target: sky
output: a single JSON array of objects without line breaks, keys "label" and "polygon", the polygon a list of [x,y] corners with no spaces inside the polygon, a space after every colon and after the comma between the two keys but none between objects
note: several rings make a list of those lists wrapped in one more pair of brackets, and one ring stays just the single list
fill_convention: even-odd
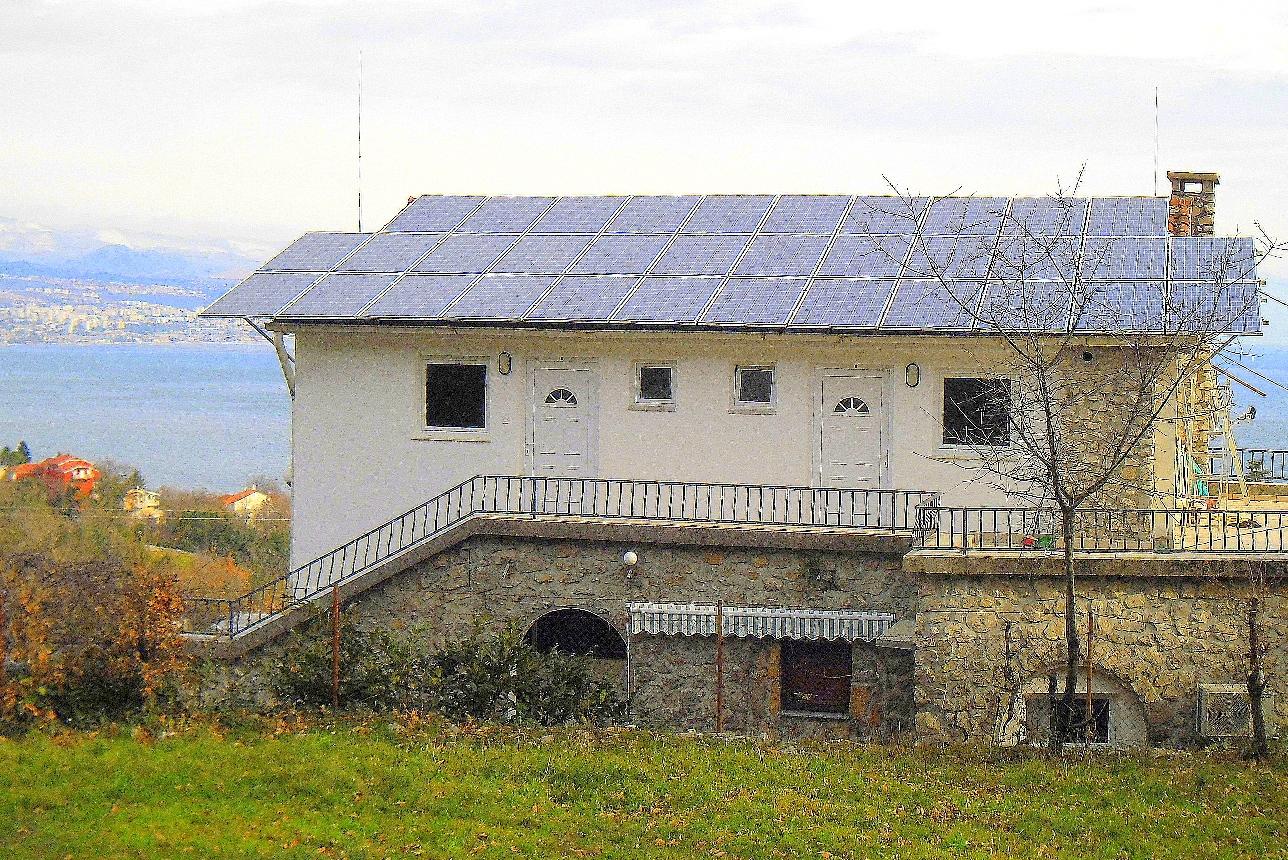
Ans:
[{"label": "sky", "polygon": [[[47,2],[0,0],[0,218],[58,229],[89,230],[132,246],[211,243],[261,260],[305,230],[353,229],[357,222],[357,88],[362,53],[362,226],[381,226],[413,194],[428,193],[884,192],[887,179],[916,193],[1044,194],[1068,186],[1085,164],[1082,194],[1155,193],[1155,87],[1159,94],[1159,189],[1167,168],[1220,172],[1217,232],[1250,234],[1258,221],[1277,237],[1288,232],[1288,8],[1278,2],[1170,3],[906,2],[548,2],[538,3]],[[1288,281],[1288,260],[1263,266],[1273,285]]]}]

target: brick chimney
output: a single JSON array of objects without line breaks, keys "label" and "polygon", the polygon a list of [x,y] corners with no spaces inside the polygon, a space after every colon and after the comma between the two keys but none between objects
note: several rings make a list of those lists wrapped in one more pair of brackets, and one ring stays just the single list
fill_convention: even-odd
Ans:
[{"label": "brick chimney", "polygon": [[1215,188],[1219,183],[1219,174],[1181,171],[1168,171],[1166,175],[1171,183],[1171,192],[1169,200],[1168,231],[1173,236],[1211,236],[1214,232],[1215,204]]}]

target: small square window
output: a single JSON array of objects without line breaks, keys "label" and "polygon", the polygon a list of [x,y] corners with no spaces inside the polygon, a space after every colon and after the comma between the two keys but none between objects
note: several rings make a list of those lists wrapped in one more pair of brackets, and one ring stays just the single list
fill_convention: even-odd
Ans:
[{"label": "small square window", "polygon": [[781,710],[842,715],[849,713],[851,688],[853,647],[847,642],[813,641],[787,641],[781,645]]},{"label": "small square window", "polygon": [[481,429],[485,427],[486,407],[486,365],[459,363],[430,363],[426,365],[425,382],[425,427],[436,429]]},{"label": "small square window", "polygon": [[641,366],[639,370],[637,400],[641,402],[669,402],[674,399],[673,390],[673,368],[669,366]]},{"label": "small square window", "polygon": [[741,405],[764,406],[772,405],[774,397],[774,372],[772,367],[737,367],[735,373],[736,401]]},{"label": "small square window", "polygon": [[1010,442],[1011,383],[1009,379],[991,378],[945,378],[944,383],[943,408],[943,444],[951,445],[1007,446]]}]

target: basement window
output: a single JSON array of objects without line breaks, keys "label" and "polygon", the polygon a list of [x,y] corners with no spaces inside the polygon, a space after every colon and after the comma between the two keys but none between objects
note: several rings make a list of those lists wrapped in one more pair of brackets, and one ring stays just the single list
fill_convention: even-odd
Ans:
[{"label": "basement window", "polygon": [[[1085,693],[1077,694],[1071,706],[1071,714],[1060,741],[1064,744],[1081,744],[1086,741],[1088,724],[1088,713]],[[1105,744],[1109,742],[1110,698],[1093,695],[1091,703],[1090,730],[1092,743]],[[1054,727],[1056,711],[1061,705],[1060,697],[1050,700],[1049,709],[1049,725]]]},{"label": "basement window", "polygon": [[1011,381],[1003,378],[945,378],[944,383],[943,406],[943,444],[950,445],[1007,446],[1010,441]]},{"label": "basement window", "polygon": [[486,409],[486,384],[487,368],[485,364],[452,362],[448,363],[427,363],[425,374],[425,427],[431,429],[481,429],[485,427]]},{"label": "basement window", "polygon": [[852,671],[852,646],[846,642],[810,641],[785,641],[781,647],[781,710],[786,711],[844,716],[849,714]]}]

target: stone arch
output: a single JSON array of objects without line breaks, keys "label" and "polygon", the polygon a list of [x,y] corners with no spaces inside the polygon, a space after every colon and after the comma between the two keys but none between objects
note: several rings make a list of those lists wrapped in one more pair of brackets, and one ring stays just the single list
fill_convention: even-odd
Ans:
[{"label": "stone arch", "polygon": [[626,643],[619,631],[603,618],[594,612],[574,607],[565,607],[544,612],[531,623],[524,635],[523,639],[541,651],[558,650],[564,654],[581,655],[610,660],[624,660],[626,656]]},{"label": "stone arch", "polygon": [[[1108,704],[1108,747],[1142,747],[1148,740],[1148,719],[1144,703],[1131,683],[1115,672],[1096,663],[1092,668],[1091,691],[1094,700],[1106,700]],[[1048,692],[1049,676],[1053,671],[1057,676],[1058,689],[1063,687],[1064,665],[1058,665],[1031,676],[1020,688],[1020,700],[1023,713],[1023,734],[1030,743],[1045,744],[1049,725],[1049,711],[1045,705]],[[1085,697],[1087,690],[1087,669],[1084,665],[1077,670],[1076,696]]]}]

